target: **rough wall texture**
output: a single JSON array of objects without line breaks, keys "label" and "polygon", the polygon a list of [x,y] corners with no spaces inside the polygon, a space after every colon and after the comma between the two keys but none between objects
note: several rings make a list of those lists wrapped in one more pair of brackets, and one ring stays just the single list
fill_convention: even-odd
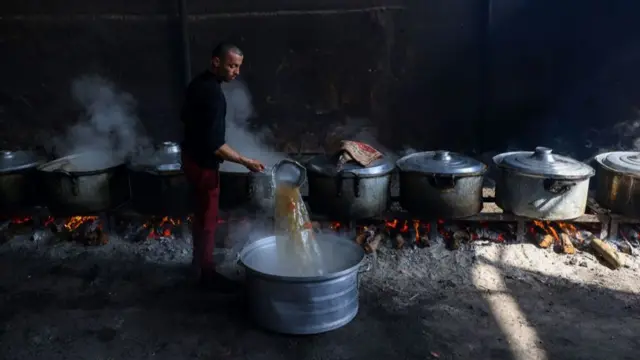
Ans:
[{"label": "rough wall texture", "polygon": [[[390,145],[426,148],[443,147],[455,150],[483,150],[513,145],[554,144],[554,138],[594,128],[609,128],[615,123],[629,119],[636,101],[638,48],[632,41],[640,32],[632,16],[640,7],[634,1],[614,0],[605,7],[595,0],[582,1],[580,7],[550,1],[464,0],[349,0],[193,1],[189,2],[192,64],[194,73],[206,66],[212,42],[221,38],[237,41],[247,53],[243,75],[251,89],[262,122],[289,128],[287,137],[310,129],[320,133],[345,115],[371,119],[379,131],[381,140]],[[159,139],[179,138],[177,116],[183,86],[177,1],[130,2],[110,0],[51,0],[44,3],[33,0],[4,0],[0,5],[0,136],[6,145],[19,146],[43,140],[53,131],[60,131],[77,117],[69,98],[69,82],[78,75],[95,72],[112,80],[138,99],[140,115],[152,135]],[[569,147],[582,147],[586,134]],[[376,7],[391,7],[383,11]]]}]

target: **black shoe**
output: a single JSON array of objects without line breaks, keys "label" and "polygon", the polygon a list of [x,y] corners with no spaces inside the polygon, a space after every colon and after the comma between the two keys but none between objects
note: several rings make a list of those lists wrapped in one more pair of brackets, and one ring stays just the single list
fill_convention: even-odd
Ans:
[{"label": "black shoe", "polygon": [[243,287],[241,283],[236,281],[231,280],[223,276],[216,272],[214,272],[209,276],[204,276],[200,278],[199,285],[202,289],[219,293],[224,294],[239,294],[243,291]]}]

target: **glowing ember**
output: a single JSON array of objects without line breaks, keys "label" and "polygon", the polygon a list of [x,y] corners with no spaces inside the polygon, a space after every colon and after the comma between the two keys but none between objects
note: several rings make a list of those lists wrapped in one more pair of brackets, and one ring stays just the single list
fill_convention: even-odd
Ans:
[{"label": "glowing ember", "polygon": [[[171,238],[183,235],[182,232],[185,226],[191,223],[191,217],[187,217],[186,219],[174,218],[166,216],[159,218],[148,218],[143,222],[131,228],[131,224],[127,224],[128,228],[120,230],[125,238],[133,238],[137,241],[143,241],[164,238]],[[219,221],[219,223],[223,223],[227,221]]]},{"label": "glowing ember", "polygon": [[27,224],[31,222],[32,220],[32,218],[28,217],[22,217],[20,218],[15,218],[11,220],[11,224],[19,225],[23,224]]}]

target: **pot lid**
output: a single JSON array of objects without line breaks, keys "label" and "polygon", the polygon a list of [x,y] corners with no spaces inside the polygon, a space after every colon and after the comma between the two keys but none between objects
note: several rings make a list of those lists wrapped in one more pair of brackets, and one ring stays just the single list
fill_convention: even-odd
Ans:
[{"label": "pot lid", "polygon": [[0,173],[17,171],[20,170],[24,170],[35,167],[39,165],[44,161],[34,153],[29,151],[16,151],[0,150]]},{"label": "pot lid", "polygon": [[384,157],[378,159],[372,162],[367,168],[353,162],[349,162],[343,165],[338,173],[337,160],[333,157],[326,155],[318,155],[306,163],[306,167],[310,171],[327,175],[348,174],[363,176],[369,176],[384,175],[390,173],[395,167],[395,165]]},{"label": "pot lid", "polygon": [[533,152],[527,151],[511,152],[498,155],[494,159],[495,164],[517,170],[525,174],[556,177],[579,177],[592,176],[596,173],[593,168],[586,164],[566,156],[552,154],[552,149],[545,147],[537,147]]},{"label": "pot lid", "polygon": [[614,152],[611,152],[600,154],[595,157],[596,161],[616,171],[635,174],[640,174],[640,152],[624,151],[618,151]]},{"label": "pot lid", "polygon": [[134,168],[144,170],[165,172],[180,171],[181,169],[181,148],[176,142],[164,142],[156,148],[152,150],[143,152],[137,156],[133,158],[130,165]]},{"label": "pot lid", "polygon": [[402,171],[412,171],[433,174],[456,175],[456,174],[463,175],[483,174],[487,168],[485,164],[475,159],[459,154],[443,150],[431,151],[415,153],[401,158],[397,163],[398,168]]},{"label": "pot lid", "polygon": [[112,157],[110,153],[98,151],[89,151],[87,152],[79,153],[65,156],[43,164],[38,167],[38,170],[47,172],[60,171],[71,173],[83,173],[101,171],[122,165],[122,164],[119,160]]}]

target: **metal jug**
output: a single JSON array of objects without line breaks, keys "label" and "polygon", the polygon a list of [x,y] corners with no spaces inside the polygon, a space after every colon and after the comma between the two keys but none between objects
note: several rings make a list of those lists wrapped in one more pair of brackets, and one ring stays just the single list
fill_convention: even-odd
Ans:
[{"label": "metal jug", "polygon": [[299,163],[290,159],[286,159],[279,162],[273,166],[271,175],[275,184],[281,183],[285,183],[293,186],[300,187],[305,183],[307,179],[306,168]]}]

